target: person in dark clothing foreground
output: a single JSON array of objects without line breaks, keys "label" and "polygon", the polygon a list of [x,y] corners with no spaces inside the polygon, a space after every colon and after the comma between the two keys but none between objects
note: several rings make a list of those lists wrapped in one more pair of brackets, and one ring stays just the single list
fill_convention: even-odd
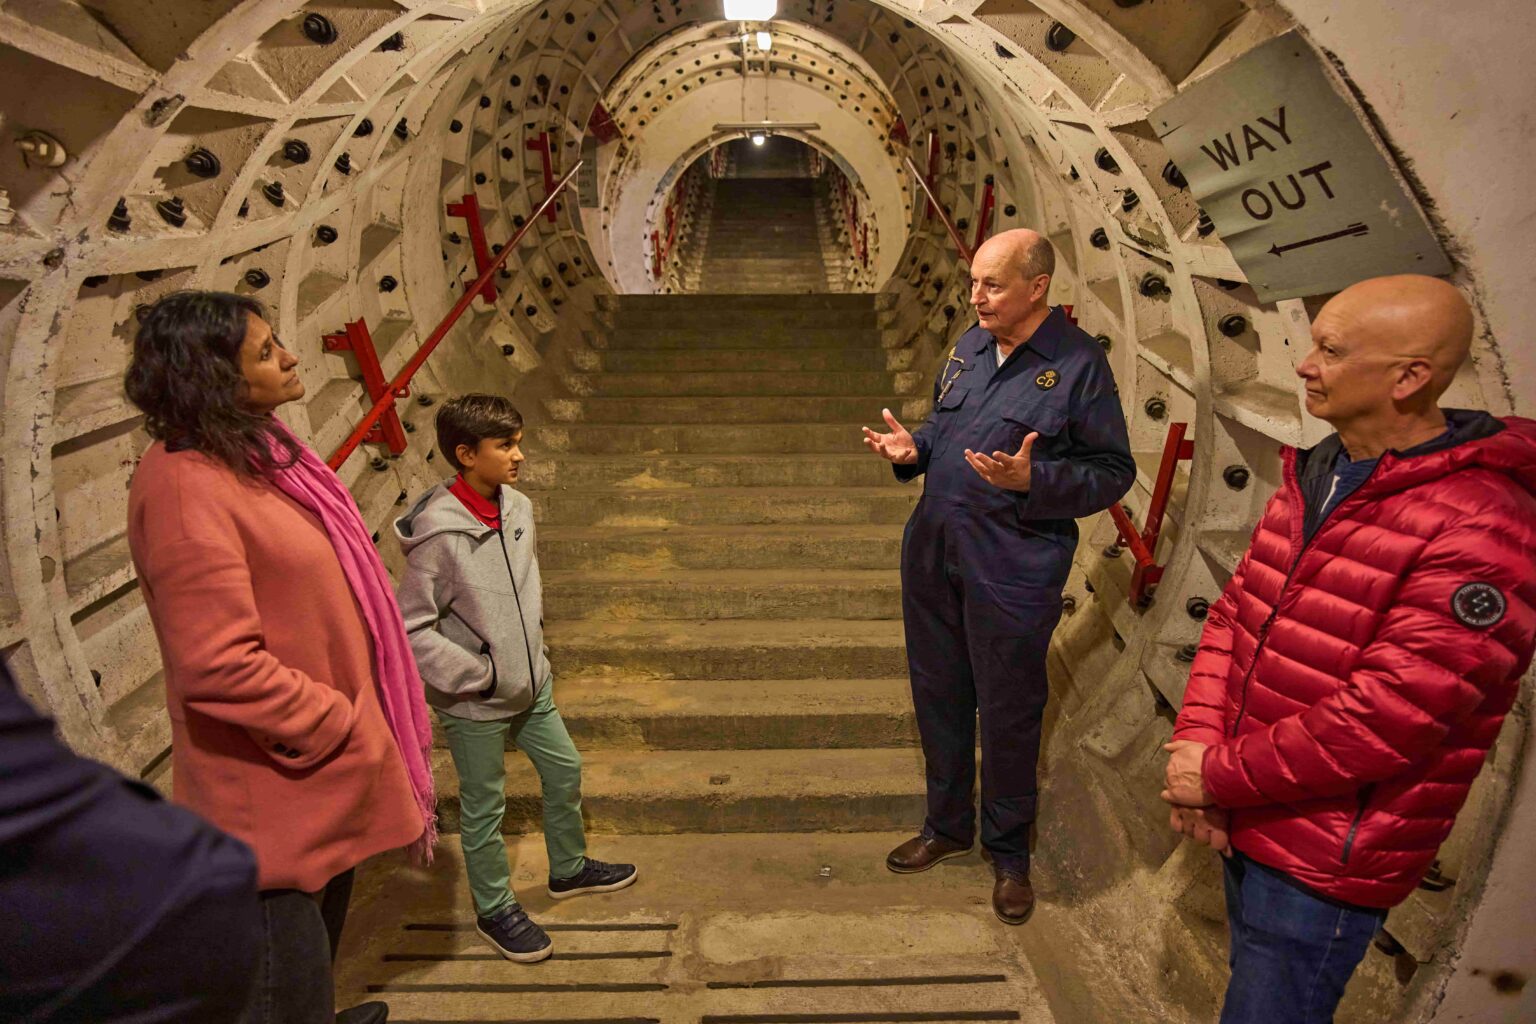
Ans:
[{"label": "person in dark clothing foreground", "polygon": [[0,951],[0,1020],[30,1024],[207,1024],[238,1020],[254,984],[262,931],[255,858],[247,846],[159,796],[150,787],[73,753],[55,735],[52,721],[36,712],[19,694],[8,670],[0,666]]}]

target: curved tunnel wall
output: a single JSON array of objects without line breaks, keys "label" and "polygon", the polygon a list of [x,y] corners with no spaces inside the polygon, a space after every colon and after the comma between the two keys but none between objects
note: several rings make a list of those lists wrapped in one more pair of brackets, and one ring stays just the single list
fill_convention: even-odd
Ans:
[{"label": "curved tunnel wall", "polygon": [[[0,229],[0,333],[5,349],[0,647],[30,696],[52,709],[70,743],[131,772],[154,772],[167,744],[154,646],[122,536],[127,479],[146,440],[119,387],[136,307],[176,287],[217,287],[252,293],[272,305],[279,331],[301,355],[308,398],[288,422],[327,452],[365,408],[350,357],[324,352],[320,335],[365,318],[392,372],[475,276],[464,227],[442,205],[474,192],[493,241],[506,239],[543,196],[542,162],[525,144],[548,131],[557,173],[581,154],[590,111],[628,64],[663,36],[718,17],[714,0],[650,5],[253,0],[158,13],[121,0],[0,7],[0,71],[11,85],[0,107],[6,132],[48,131],[70,154],[57,170],[9,157],[0,175],[16,219]],[[1053,301],[1074,303],[1084,327],[1107,338],[1142,463],[1159,451],[1166,422],[1188,420],[1198,445],[1160,555],[1169,567],[1154,606],[1138,612],[1123,599],[1125,565],[1101,555],[1114,533],[1102,515],[1086,533],[1069,591],[1077,609],[1057,635],[1055,666],[1068,683],[1049,762],[1113,812],[1139,807],[1151,824],[1126,826],[1113,853],[1134,875],[1082,863],[1083,897],[1149,878],[1175,900],[1198,901],[1198,876],[1157,832],[1147,766],[1182,687],[1177,649],[1199,636],[1187,600],[1216,595],[1277,475],[1276,442],[1309,442],[1324,430],[1298,407],[1290,370],[1307,345],[1308,300],[1258,303],[1216,234],[1202,235],[1192,198],[1162,175],[1167,159],[1145,119],[1161,100],[1295,23],[1337,64],[1341,83],[1422,200],[1480,317],[1475,357],[1447,402],[1531,414],[1531,311],[1524,298],[1532,202],[1522,187],[1532,143],[1496,114],[1519,89],[1517,41],[1533,27],[1524,4],[1484,0],[1476,18],[1399,1],[1340,7],[1317,0],[1121,4],[1118,0],[995,0],[910,4],[817,0],[780,12],[842,41],[887,87],[919,165],[930,129],[941,139],[940,195],[970,233],[987,176],[1001,195],[993,228],[1029,224],[1048,233],[1062,255]],[[1430,966],[1403,992],[1379,969],[1372,992],[1443,1020],[1491,998],[1487,971],[1535,967],[1494,907],[1528,899],[1529,869],[1516,852],[1536,834],[1523,701],[1444,853],[1463,883],[1444,898],[1419,900],[1395,919]],[[553,223],[540,222],[508,265],[495,306],[478,302],[416,385],[426,398],[474,383],[557,404],[562,362],[602,320],[614,262],[639,261],[641,232],[588,232],[571,195]],[[868,179],[876,204],[902,208],[907,237],[881,301],[888,345],[915,347],[924,372],[966,325],[964,267],[904,176]],[[356,454],[342,470],[370,523],[382,528],[399,498],[440,475],[419,438],[396,460]],[[865,143],[902,151],[891,120],[865,126]],[[1450,54],[1478,54],[1482,75],[1445,74]],[[643,146],[646,128],[613,111],[628,145]],[[399,403],[406,422],[425,425],[431,413],[413,399]],[[1058,20],[1077,37],[1060,52],[1045,41]],[[1249,327],[1235,339],[1212,328],[1235,312]],[[1127,499],[1139,520],[1149,495],[1145,479]],[[1229,487],[1224,469],[1247,467],[1249,486]],[[905,416],[924,412],[920,371]],[[1147,273],[1162,277],[1168,291],[1142,295]],[[1076,849],[1082,836],[1045,837]]]}]

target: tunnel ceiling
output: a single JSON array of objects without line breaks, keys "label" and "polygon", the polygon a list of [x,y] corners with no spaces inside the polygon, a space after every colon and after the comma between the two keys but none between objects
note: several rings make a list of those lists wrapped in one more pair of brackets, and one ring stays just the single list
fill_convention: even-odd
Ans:
[{"label": "tunnel ceiling", "polygon": [[[720,21],[719,0],[646,3],[496,0],[212,0],[147,6],[137,0],[10,0],[0,4],[0,121],[9,137],[40,131],[63,147],[56,167],[44,149],[25,158],[8,146],[0,170],[0,337],[5,354],[0,647],[31,697],[52,708],[69,742],[131,772],[154,773],[169,746],[156,648],[125,541],[126,484],[148,439],[121,391],[136,308],[180,287],[231,289],[269,304],[279,333],[302,358],[307,397],[287,421],[327,455],[369,406],[358,361],[326,346],[347,321],[367,323],[386,374],[394,373],[478,274],[471,223],[447,206],[474,195],[489,245],[526,231],[494,283],[494,302],[478,299],[398,407],[409,428],[429,422],[418,400],[473,385],[561,402],[561,354],[602,325],[605,296],[618,290],[666,290],[676,284],[676,267],[653,264],[652,237],[679,171],[716,141],[716,120],[749,120],[763,96],[778,120],[836,106],[849,129],[835,137],[805,136],[854,174],[880,245],[879,291],[887,348],[912,347],[914,380],[923,380],[967,322],[965,266],[901,160],[930,167],[942,202],[968,240],[1015,225],[1038,228],[1061,256],[1051,301],[1071,305],[1075,316],[1108,349],[1142,473],[1126,504],[1141,522],[1152,494],[1169,424],[1190,423],[1197,455],[1172,476],[1173,501],[1159,557],[1168,566],[1150,608],[1127,601],[1128,572],[1104,515],[1087,530],[1067,594],[1079,610],[1057,635],[1057,668],[1100,674],[1125,691],[1118,714],[1177,705],[1188,665],[1178,659],[1200,633],[1194,607],[1214,600],[1280,474],[1277,445],[1315,440],[1323,428],[1301,414],[1292,367],[1306,350],[1310,312],[1320,297],[1262,303],[1197,205],[1147,119],[1159,103],[1295,25],[1283,5],[1270,0],[799,0],[781,4],[771,53],[750,56],[743,119],[737,27]],[[423,434],[397,454],[366,444],[341,470],[374,530],[404,496],[440,476]],[[1516,403],[1506,361],[1482,320],[1474,360],[1446,401],[1506,410]],[[551,179],[586,157],[593,179],[563,195],[552,219],[529,222]],[[1456,280],[1478,300],[1476,239],[1444,239],[1459,258]],[[1452,839],[1452,857],[1486,853],[1496,828]],[[1479,821],[1498,821],[1502,804],[1491,796]],[[1303,0],[1311,25],[1335,15]],[[926,402],[915,396],[901,412],[920,417]]]}]

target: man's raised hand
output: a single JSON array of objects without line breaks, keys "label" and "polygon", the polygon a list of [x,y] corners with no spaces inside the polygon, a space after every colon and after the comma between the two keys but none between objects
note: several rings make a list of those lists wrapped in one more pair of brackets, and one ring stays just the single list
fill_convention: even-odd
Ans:
[{"label": "man's raised hand", "polygon": [[890,429],[890,433],[878,433],[867,427],[862,428],[864,444],[871,450],[894,464],[915,464],[918,459],[917,449],[912,436],[899,422],[888,408],[882,410],[883,418]]},{"label": "man's raised hand", "polygon": [[1003,489],[1025,492],[1029,491],[1031,479],[1031,448],[1039,436],[1038,432],[1031,432],[1024,439],[1018,452],[1013,456],[1001,451],[994,451],[990,457],[969,449],[964,452],[966,460],[979,475],[990,484]]}]

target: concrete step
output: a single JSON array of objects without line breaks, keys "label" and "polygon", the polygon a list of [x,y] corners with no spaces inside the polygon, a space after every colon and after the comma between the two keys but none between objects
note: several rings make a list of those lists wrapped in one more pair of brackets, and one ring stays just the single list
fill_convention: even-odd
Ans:
[{"label": "concrete step", "polygon": [[816,525],[905,524],[920,495],[918,488],[885,486],[865,488],[739,488],[619,490],[528,490],[537,522],[562,525],[653,529],[674,526]]},{"label": "concrete step", "polygon": [[683,455],[673,456],[555,455],[529,461],[522,473],[522,483],[528,488],[623,489],[746,487],[812,487],[897,485],[888,463],[866,451],[856,449],[857,438],[850,434],[844,454],[821,454],[790,457],[775,455]]},{"label": "concrete step", "polygon": [[867,292],[832,295],[821,295],[788,301],[751,294],[719,294],[703,296],[673,296],[649,294],[625,294],[614,296],[607,301],[621,312],[663,310],[674,314],[729,309],[754,309],[776,312],[788,308],[815,311],[836,310],[873,311],[876,294]]},{"label": "concrete step", "polygon": [[[712,330],[741,329],[755,331],[766,325],[803,328],[867,328],[871,326],[871,312],[862,308],[830,309],[803,308],[796,304],[776,309],[737,305],[713,309],[707,313],[707,327]],[[675,329],[682,324],[691,323],[686,312],[641,308],[633,311],[626,309],[620,313],[618,322],[627,328]]]},{"label": "concrete step", "polygon": [[[904,748],[885,749],[644,751],[594,750],[582,756],[582,809],[588,832],[642,834],[768,832],[844,832],[915,828],[924,813],[924,776],[920,751]],[[536,773],[523,753],[507,752],[505,833],[515,834],[539,830],[542,820],[541,790]],[[446,749],[433,754],[441,831],[459,832],[458,781]]]},{"label": "concrete step", "polygon": [[[1057,895],[1043,855],[1034,872],[1040,901],[1030,926],[1008,930],[994,919],[987,901],[994,880],[977,852],[918,875],[896,875],[882,866],[888,851],[915,833],[916,819],[889,831],[828,834],[597,835],[590,844],[592,856],[638,864],[638,884],[613,895],[553,901],[545,893],[548,870],[543,836],[537,829],[507,839],[512,885],[532,918],[549,929],[555,955],[533,968],[506,963],[476,935],[458,835],[444,836],[431,870],[412,869],[398,850],[361,864],[336,970],[337,1006],[383,999],[399,1024],[535,1021],[748,1024],[851,1021],[1012,1021],[1022,1024],[1159,1021],[1176,1024],[1214,1017],[1204,1001],[1187,1013],[1164,986],[1141,980],[1163,965],[1151,955],[1145,972],[1105,961],[1103,924],[1075,899]],[[1114,906],[1138,926],[1154,918],[1131,912],[1120,898]],[[1060,993],[1082,990],[1100,998],[1064,1002]]]},{"label": "concrete step", "polygon": [[843,372],[908,370],[915,356],[915,350],[909,348],[888,350],[868,347],[850,349],[842,348],[778,350],[754,348],[687,351],[681,350],[613,350],[597,353],[598,367],[604,373],[634,374],[638,373],[743,372]]},{"label": "concrete step", "polygon": [[651,351],[692,350],[771,351],[782,349],[814,349],[882,351],[880,332],[867,317],[858,326],[848,327],[807,326],[787,327],[768,319],[753,327],[715,325],[703,319],[669,327],[639,327],[625,322],[623,326],[612,327],[594,341],[600,350],[647,350]]},{"label": "concrete step", "polygon": [[730,398],[726,397],[636,397],[552,398],[543,400],[552,419],[560,423],[649,424],[741,424],[770,422],[839,424],[860,423],[879,426],[882,408],[890,408],[900,416],[903,403],[913,397],[886,393],[861,397],[799,396]]},{"label": "concrete step", "polygon": [[546,636],[556,673],[575,675],[643,674],[676,679],[823,679],[904,676],[907,671],[902,622],[895,620],[807,619],[788,620],[736,619],[676,622],[553,621],[546,623]]},{"label": "concrete step", "polygon": [[[910,748],[919,743],[908,679],[902,678],[843,680],[671,680],[627,677],[611,678],[563,677],[555,681],[555,695],[564,721],[579,750],[805,750],[852,748]],[[510,735],[507,750],[516,749]]]},{"label": "concrete step", "polygon": [[[595,455],[684,454],[775,454],[808,455],[863,451],[858,422],[841,424],[785,423],[678,425],[545,424],[531,429],[524,448],[535,461],[546,453],[577,452]],[[878,420],[869,423],[871,427],[879,426]]]},{"label": "concrete step", "polygon": [[[796,750],[912,748],[920,743],[908,679],[782,681],[778,680],[664,680],[642,678],[596,679],[575,677],[555,680],[555,697],[568,732],[581,752],[604,750]],[[447,750],[447,741],[440,722],[434,718],[434,747]],[[508,733],[505,750],[517,751],[516,736]]]},{"label": "concrete step", "polygon": [[729,372],[700,370],[691,372],[645,373],[609,372],[593,374],[569,373],[562,375],[562,382],[573,395],[599,397],[680,397],[825,396],[901,393],[918,387],[923,375],[912,372],[894,374],[882,371],[751,371]]},{"label": "concrete step", "polygon": [[610,571],[614,570],[683,569],[783,570],[809,569],[886,570],[899,566],[901,530],[894,525],[854,526],[813,526],[797,523],[792,525],[714,526],[645,529],[552,525],[539,529],[538,542],[540,564],[546,573],[561,570]]},{"label": "concrete step", "polygon": [[886,569],[870,570],[783,568],[775,569],[744,569],[738,568],[639,570],[553,570],[544,572],[545,621],[592,619],[619,621],[665,620],[838,618],[843,619],[898,619],[902,616],[900,570],[894,565]]}]

